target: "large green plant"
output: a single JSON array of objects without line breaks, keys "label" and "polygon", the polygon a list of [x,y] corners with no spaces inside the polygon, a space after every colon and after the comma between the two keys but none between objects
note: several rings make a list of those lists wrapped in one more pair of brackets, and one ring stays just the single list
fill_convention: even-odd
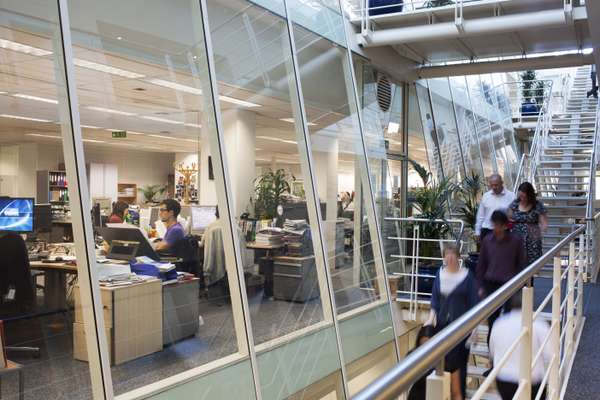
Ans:
[{"label": "large green plant", "polygon": [[474,231],[475,230],[476,220],[480,199],[484,189],[484,181],[482,177],[474,172],[470,175],[466,176],[458,186],[456,192],[456,196],[462,205],[460,206],[459,211],[461,215],[461,218],[469,228]]},{"label": "large green plant", "polygon": [[138,191],[141,192],[144,197],[144,201],[147,203],[151,203],[155,202],[155,197],[160,194],[163,194],[166,190],[166,186],[157,184],[158,185],[148,185],[138,188]]},{"label": "large green plant", "polygon": [[254,180],[255,190],[254,212],[256,217],[260,219],[272,219],[276,217],[277,206],[283,201],[282,196],[287,193],[290,193],[291,189],[289,181],[296,179],[281,168],[274,172],[269,170],[258,177]]},{"label": "large green plant", "polygon": [[531,102],[535,96],[534,83],[537,77],[535,70],[527,70],[522,73],[520,77],[522,81],[522,96],[524,102]]}]

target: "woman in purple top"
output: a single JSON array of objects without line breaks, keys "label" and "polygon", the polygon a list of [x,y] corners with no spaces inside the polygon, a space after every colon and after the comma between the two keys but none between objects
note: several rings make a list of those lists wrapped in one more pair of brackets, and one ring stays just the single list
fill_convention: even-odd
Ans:
[{"label": "woman in purple top", "polygon": [[161,202],[159,206],[159,217],[166,226],[167,230],[162,241],[157,243],[155,246],[155,251],[169,251],[177,242],[185,237],[185,233],[183,227],[177,222],[177,218],[181,210],[180,204],[175,199],[166,199]]}]

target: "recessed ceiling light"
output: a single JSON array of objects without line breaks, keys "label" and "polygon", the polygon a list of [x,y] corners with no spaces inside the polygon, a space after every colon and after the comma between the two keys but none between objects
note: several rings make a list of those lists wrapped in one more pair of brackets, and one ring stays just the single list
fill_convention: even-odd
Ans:
[{"label": "recessed ceiling light", "polygon": [[177,140],[176,139],[176,138],[168,136],[159,135],[153,134],[151,134],[147,136],[158,138],[165,139]]},{"label": "recessed ceiling light", "polygon": [[82,139],[83,142],[98,143],[105,143],[105,141],[92,139]]},{"label": "recessed ceiling light", "polygon": [[117,36],[117,40],[121,40],[124,38],[121,36]]},{"label": "recessed ceiling light", "polygon": [[274,137],[266,136],[256,136],[257,139],[261,139],[275,141],[291,144],[297,144],[297,142],[292,140],[283,139]]},{"label": "recessed ceiling light", "polygon": [[32,55],[37,56],[44,56],[52,54],[53,52],[42,49],[20,43],[7,40],[3,39],[0,39],[0,48],[2,48],[14,51]]},{"label": "recessed ceiling light", "polygon": [[128,112],[101,107],[91,106],[87,106],[86,108],[90,110],[108,113],[121,115],[130,116],[134,116],[137,114]]},{"label": "recessed ceiling light", "polygon": [[136,135],[145,135],[145,133],[133,131],[125,131],[129,134]]},{"label": "recessed ceiling light", "polygon": [[132,79],[140,79],[145,77],[145,75],[130,71],[98,63],[90,61],[75,58],[73,61],[77,66],[94,70],[101,72],[107,73]]},{"label": "recessed ceiling light", "polygon": [[[295,122],[296,121],[292,118],[281,118],[280,121],[286,122],[294,124]],[[307,125],[310,126],[316,126],[316,124],[311,122],[307,122]]]},{"label": "recessed ceiling light", "polygon": [[37,101],[54,104],[58,104],[57,100],[41,97],[24,94],[18,93],[13,95],[15,97],[22,98],[24,99]]},{"label": "recessed ceiling light", "polygon": [[180,121],[173,120],[159,117],[151,116],[141,116],[141,118],[154,121],[172,124],[183,125],[184,123]]},{"label": "recessed ceiling light", "polygon": [[61,136],[48,135],[44,134],[28,133],[30,134],[26,134],[26,136],[42,137],[46,138],[61,139]]},{"label": "recessed ceiling light", "polygon": [[80,127],[84,128],[93,129],[102,129],[101,127],[90,125],[80,124]]},{"label": "recessed ceiling light", "polygon": [[201,128],[202,126],[201,124],[187,123],[186,123],[183,125],[190,127]]},{"label": "recessed ceiling light", "polygon": [[6,114],[0,114],[0,117],[7,118],[15,119],[32,121],[37,122],[45,122],[47,123],[52,122],[52,121],[44,119],[35,118],[23,116]]},{"label": "recessed ceiling light", "polygon": [[222,95],[218,97],[221,99],[219,100],[226,102],[250,108],[257,107],[261,107],[261,105],[242,100],[234,98],[227,96]]},{"label": "recessed ceiling light", "polygon": [[196,95],[202,95],[202,90],[197,88],[177,83],[170,81],[159,79],[152,78],[150,79],[146,79],[146,83],[147,82],[160,86]]}]

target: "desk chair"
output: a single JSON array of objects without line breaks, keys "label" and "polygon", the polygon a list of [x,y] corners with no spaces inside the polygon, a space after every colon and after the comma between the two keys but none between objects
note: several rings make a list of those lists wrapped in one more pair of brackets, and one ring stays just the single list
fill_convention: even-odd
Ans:
[{"label": "desk chair", "polygon": [[[9,323],[34,316],[35,306],[36,300],[34,287],[32,279],[26,244],[20,235],[13,233],[6,233],[0,237],[0,319]],[[6,347],[6,351],[31,353],[37,357],[40,353],[40,349],[36,347]]]},{"label": "desk chair", "polygon": [[202,272],[201,263],[200,251],[197,238],[191,235],[187,235],[182,239],[175,243],[170,253],[175,257],[182,260],[181,262],[177,262],[177,270],[194,274],[196,276],[202,278],[201,273]]}]

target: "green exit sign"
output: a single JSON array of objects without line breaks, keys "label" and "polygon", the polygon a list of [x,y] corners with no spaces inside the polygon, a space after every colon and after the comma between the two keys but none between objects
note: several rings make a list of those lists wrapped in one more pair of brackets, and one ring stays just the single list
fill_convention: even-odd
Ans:
[{"label": "green exit sign", "polygon": [[112,138],[126,138],[127,136],[127,132],[125,131],[112,131]]}]

